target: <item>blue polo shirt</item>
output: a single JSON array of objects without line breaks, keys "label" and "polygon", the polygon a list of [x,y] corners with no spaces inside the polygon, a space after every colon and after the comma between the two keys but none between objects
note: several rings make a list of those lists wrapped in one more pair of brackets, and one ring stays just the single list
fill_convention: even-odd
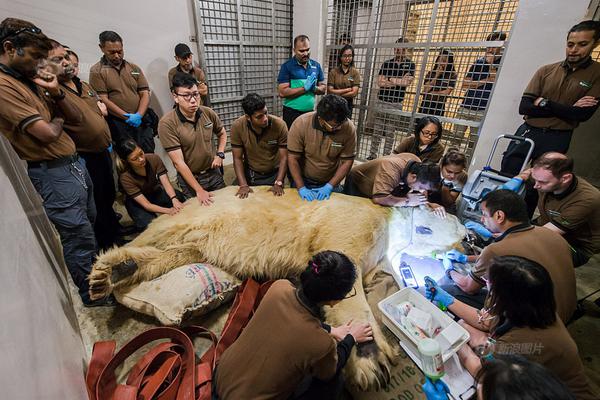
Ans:
[{"label": "blue polo shirt", "polygon": [[[325,80],[323,71],[320,64],[316,60],[309,59],[306,68],[299,63],[295,57],[293,57],[281,65],[278,77],[278,83],[289,83],[291,88],[298,88],[304,86],[305,81],[310,75],[315,74],[317,83]],[[283,105],[301,112],[313,111],[315,104],[315,93],[312,91],[293,98],[283,98]]]}]

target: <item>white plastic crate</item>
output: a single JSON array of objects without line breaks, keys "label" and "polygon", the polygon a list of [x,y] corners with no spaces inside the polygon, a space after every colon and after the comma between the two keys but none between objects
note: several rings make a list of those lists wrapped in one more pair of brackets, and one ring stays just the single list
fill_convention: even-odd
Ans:
[{"label": "white plastic crate", "polygon": [[406,301],[413,303],[419,309],[430,314],[443,330],[449,327],[456,335],[459,339],[441,353],[444,362],[451,358],[463,344],[467,343],[470,337],[469,333],[461,326],[450,317],[439,309],[435,304],[427,300],[422,294],[411,288],[404,288],[394,294],[379,302],[378,306],[383,315],[383,320],[385,324],[405,345],[409,347],[414,354],[419,354],[417,339],[412,336],[388,311],[388,306],[394,306]]}]

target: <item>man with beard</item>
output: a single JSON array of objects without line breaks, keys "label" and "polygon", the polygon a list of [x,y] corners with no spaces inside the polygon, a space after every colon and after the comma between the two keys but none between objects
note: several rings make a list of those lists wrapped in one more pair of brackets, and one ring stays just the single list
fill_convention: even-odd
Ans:
[{"label": "man with beard", "polygon": [[193,63],[193,54],[189,47],[185,43],[180,43],[176,45],[174,50],[175,54],[175,59],[178,63],[178,65],[170,69],[168,73],[169,88],[171,88],[173,79],[176,73],[186,73],[194,77],[198,82],[198,90],[201,96],[201,105],[207,105],[206,97],[208,93],[208,88],[206,78],[204,71]]}]

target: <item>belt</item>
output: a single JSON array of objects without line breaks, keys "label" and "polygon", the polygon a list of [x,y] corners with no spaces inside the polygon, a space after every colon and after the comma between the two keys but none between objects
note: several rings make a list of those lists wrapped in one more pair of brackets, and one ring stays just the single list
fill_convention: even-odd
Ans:
[{"label": "belt", "polygon": [[529,124],[525,122],[525,123],[528,127],[531,130],[535,130],[540,131],[544,133],[554,132],[559,133],[569,133],[573,132],[573,129],[557,129],[540,127],[536,127]]},{"label": "belt", "polygon": [[44,161],[33,162],[31,161],[27,161],[28,168],[40,168],[44,167],[48,169],[55,168],[67,165],[75,162],[79,160],[79,156],[76,152],[73,155],[52,160]]}]

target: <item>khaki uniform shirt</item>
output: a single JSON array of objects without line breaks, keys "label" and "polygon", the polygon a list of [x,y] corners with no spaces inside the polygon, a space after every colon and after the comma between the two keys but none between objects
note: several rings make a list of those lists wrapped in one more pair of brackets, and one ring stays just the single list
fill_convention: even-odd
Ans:
[{"label": "khaki uniform shirt", "polygon": [[288,399],[304,377],[311,375],[322,380],[329,380],[335,375],[337,364],[337,348],[335,340],[322,326],[317,316],[297,299],[295,287],[287,280],[278,280],[271,286],[254,315],[240,336],[223,354],[217,367],[216,382],[219,398],[224,400],[251,399]]},{"label": "khaki uniform shirt", "polygon": [[161,143],[167,152],[179,149],[182,150],[185,162],[193,174],[199,174],[211,168],[212,162],[216,154],[216,149],[213,142],[213,135],[220,135],[223,125],[217,114],[211,109],[201,105],[196,113],[196,122],[187,120],[185,116],[180,112],[178,107],[166,114],[160,119],[158,128],[159,136]]},{"label": "khaki uniform shirt", "polygon": [[592,392],[585,374],[582,362],[579,356],[577,346],[562,322],[558,318],[555,324],[545,329],[533,329],[525,327],[521,328],[516,327],[511,329],[506,333],[498,338],[496,343],[495,352],[502,354],[516,354],[521,355],[531,361],[538,363],[547,368],[557,376],[562,382],[566,384],[578,400],[592,400],[598,398]]},{"label": "khaki uniform shirt", "polygon": [[302,176],[318,182],[326,183],[333,177],[342,160],[353,160],[355,156],[356,140],[356,130],[352,121],[346,120],[339,130],[331,133],[325,132],[318,121],[316,112],[308,112],[297,118],[291,126],[288,136],[288,152],[303,156],[301,162]]},{"label": "khaki uniform shirt", "polygon": [[394,154],[407,153],[412,153],[419,157],[422,162],[427,162],[438,163],[442,157],[444,153],[445,148],[442,144],[438,142],[434,144],[427,146],[422,152],[415,143],[415,136],[410,136],[403,139],[399,144],[393,151]]},{"label": "khaki uniform shirt", "polygon": [[113,67],[103,56],[100,61],[91,67],[89,76],[90,80],[90,85],[100,94],[107,94],[109,100],[128,113],[136,113],[138,108],[140,97],[139,92],[149,90],[148,82],[141,69],[136,65],[123,60],[120,69]]},{"label": "khaki uniform shirt", "polygon": [[582,178],[575,178],[574,182],[570,188],[559,196],[551,193],[540,193],[538,204],[540,215],[536,223],[543,225],[549,222],[565,232],[564,237],[570,244],[590,256],[600,252],[600,191]]},{"label": "khaki uniform shirt", "polygon": [[27,128],[33,123],[40,120],[50,122],[53,117],[51,110],[51,100],[34,84],[29,82],[7,67],[0,65],[0,130],[9,141],[20,158],[26,161],[49,161],[73,155],[76,151],[74,142],[64,131],[55,142],[44,143],[27,132]]},{"label": "khaki uniform shirt", "polygon": [[[201,68],[194,66],[190,74],[197,80],[199,84],[203,83],[203,84],[207,85],[207,80],[204,72]],[[181,69],[179,65],[171,68],[168,72],[168,76],[169,88],[172,88],[172,84],[173,78],[177,72],[186,73]],[[201,96],[201,105],[206,104],[206,100],[205,96]]]},{"label": "khaki uniform shirt", "polygon": [[529,259],[538,263],[548,271],[554,285],[554,292],[557,308],[557,312],[563,322],[567,322],[575,311],[577,299],[576,295],[575,274],[571,253],[568,243],[557,233],[545,228],[528,225],[519,225],[508,230],[493,243],[484,248],[470,274],[471,278],[483,286],[487,285],[481,277],[486,277],[494,256],[519,256]]},{"label": "khaki uniform shirt", "polygon": [[111,135],[108,125],[97,104],[100,99],[96,93],[87,82],[81,81],[77,78],[72,78],[77,87],[76,91],[64,85],[62,87],[67,99],[81,110],[82,114],[82,120],[79,124],[65,123],[63,128],[71,137],[75,143],[78,152],[84,152],[97,153],[107,149],[111,141]]},{"label": "khaki uniform shirt", "polygon": [[263,129],[262,134],[257,134],[252,127],[245,115],[235,120],[231,127],[230,140],[232,148],[239,148],[243,149],[245,162],[251,170],[261,173],[269,173],[277,169],[279,161],[279,148],[287,148],[287,136],[288,132],[286,124],[281,118],[271,115],[268,116],[269,123],[267,127]]},{"label": "khaki uniform shirt", "polygon": [[420,159],[415,155],[411,153],[402,153],[381,157],[361,164],[353,168],[350,173],[352,181],[363,195],[370,198],[377,197],[382,197],[391,195],[397,191],[399,187],[403,188],[406,186],[405,181],[406,174],[405,171],[407,165],[411,162],[420,162]]},{"label": "khaki uniform shirt", "polygon": [[349,68],[348,72],[344,73],[340,66],[331,69],[328,74],[327,85],[331,86],[335,89],[342,89],[351,88],[356,86],[360,87],[360,75],[357,69],[353,67]]},{"label": "khaki uniform shirt", "polygon": [[[564,61],[546,65],[537,70],[533,77],[524,91],[523,96],[528,96],[534,98],[543,97],[556,102],[569,106],[571,106],[581,98],[585,96],[600,97],[600,63],[590,60],[582,65],[573,72]],[[548,117],[544,118],[525,116],[524,118],[529,125],[540,128],[549,128],[559,130],[571,130],[577,127],[579,122],[571,120],[565,120],[554,117]]]},{"label": "khaki uniform shirt", "polygon": [[142,194],[147,195],[156,191],[160,183],[159,178],[162,175],[168,173],[162,161],[158,155],[147,153],[145,155],[146,163],[145,168],[146,176],[137,175],[130,167],[119,176],[120,182],[125,192],[129,197],[134,198]]}]

